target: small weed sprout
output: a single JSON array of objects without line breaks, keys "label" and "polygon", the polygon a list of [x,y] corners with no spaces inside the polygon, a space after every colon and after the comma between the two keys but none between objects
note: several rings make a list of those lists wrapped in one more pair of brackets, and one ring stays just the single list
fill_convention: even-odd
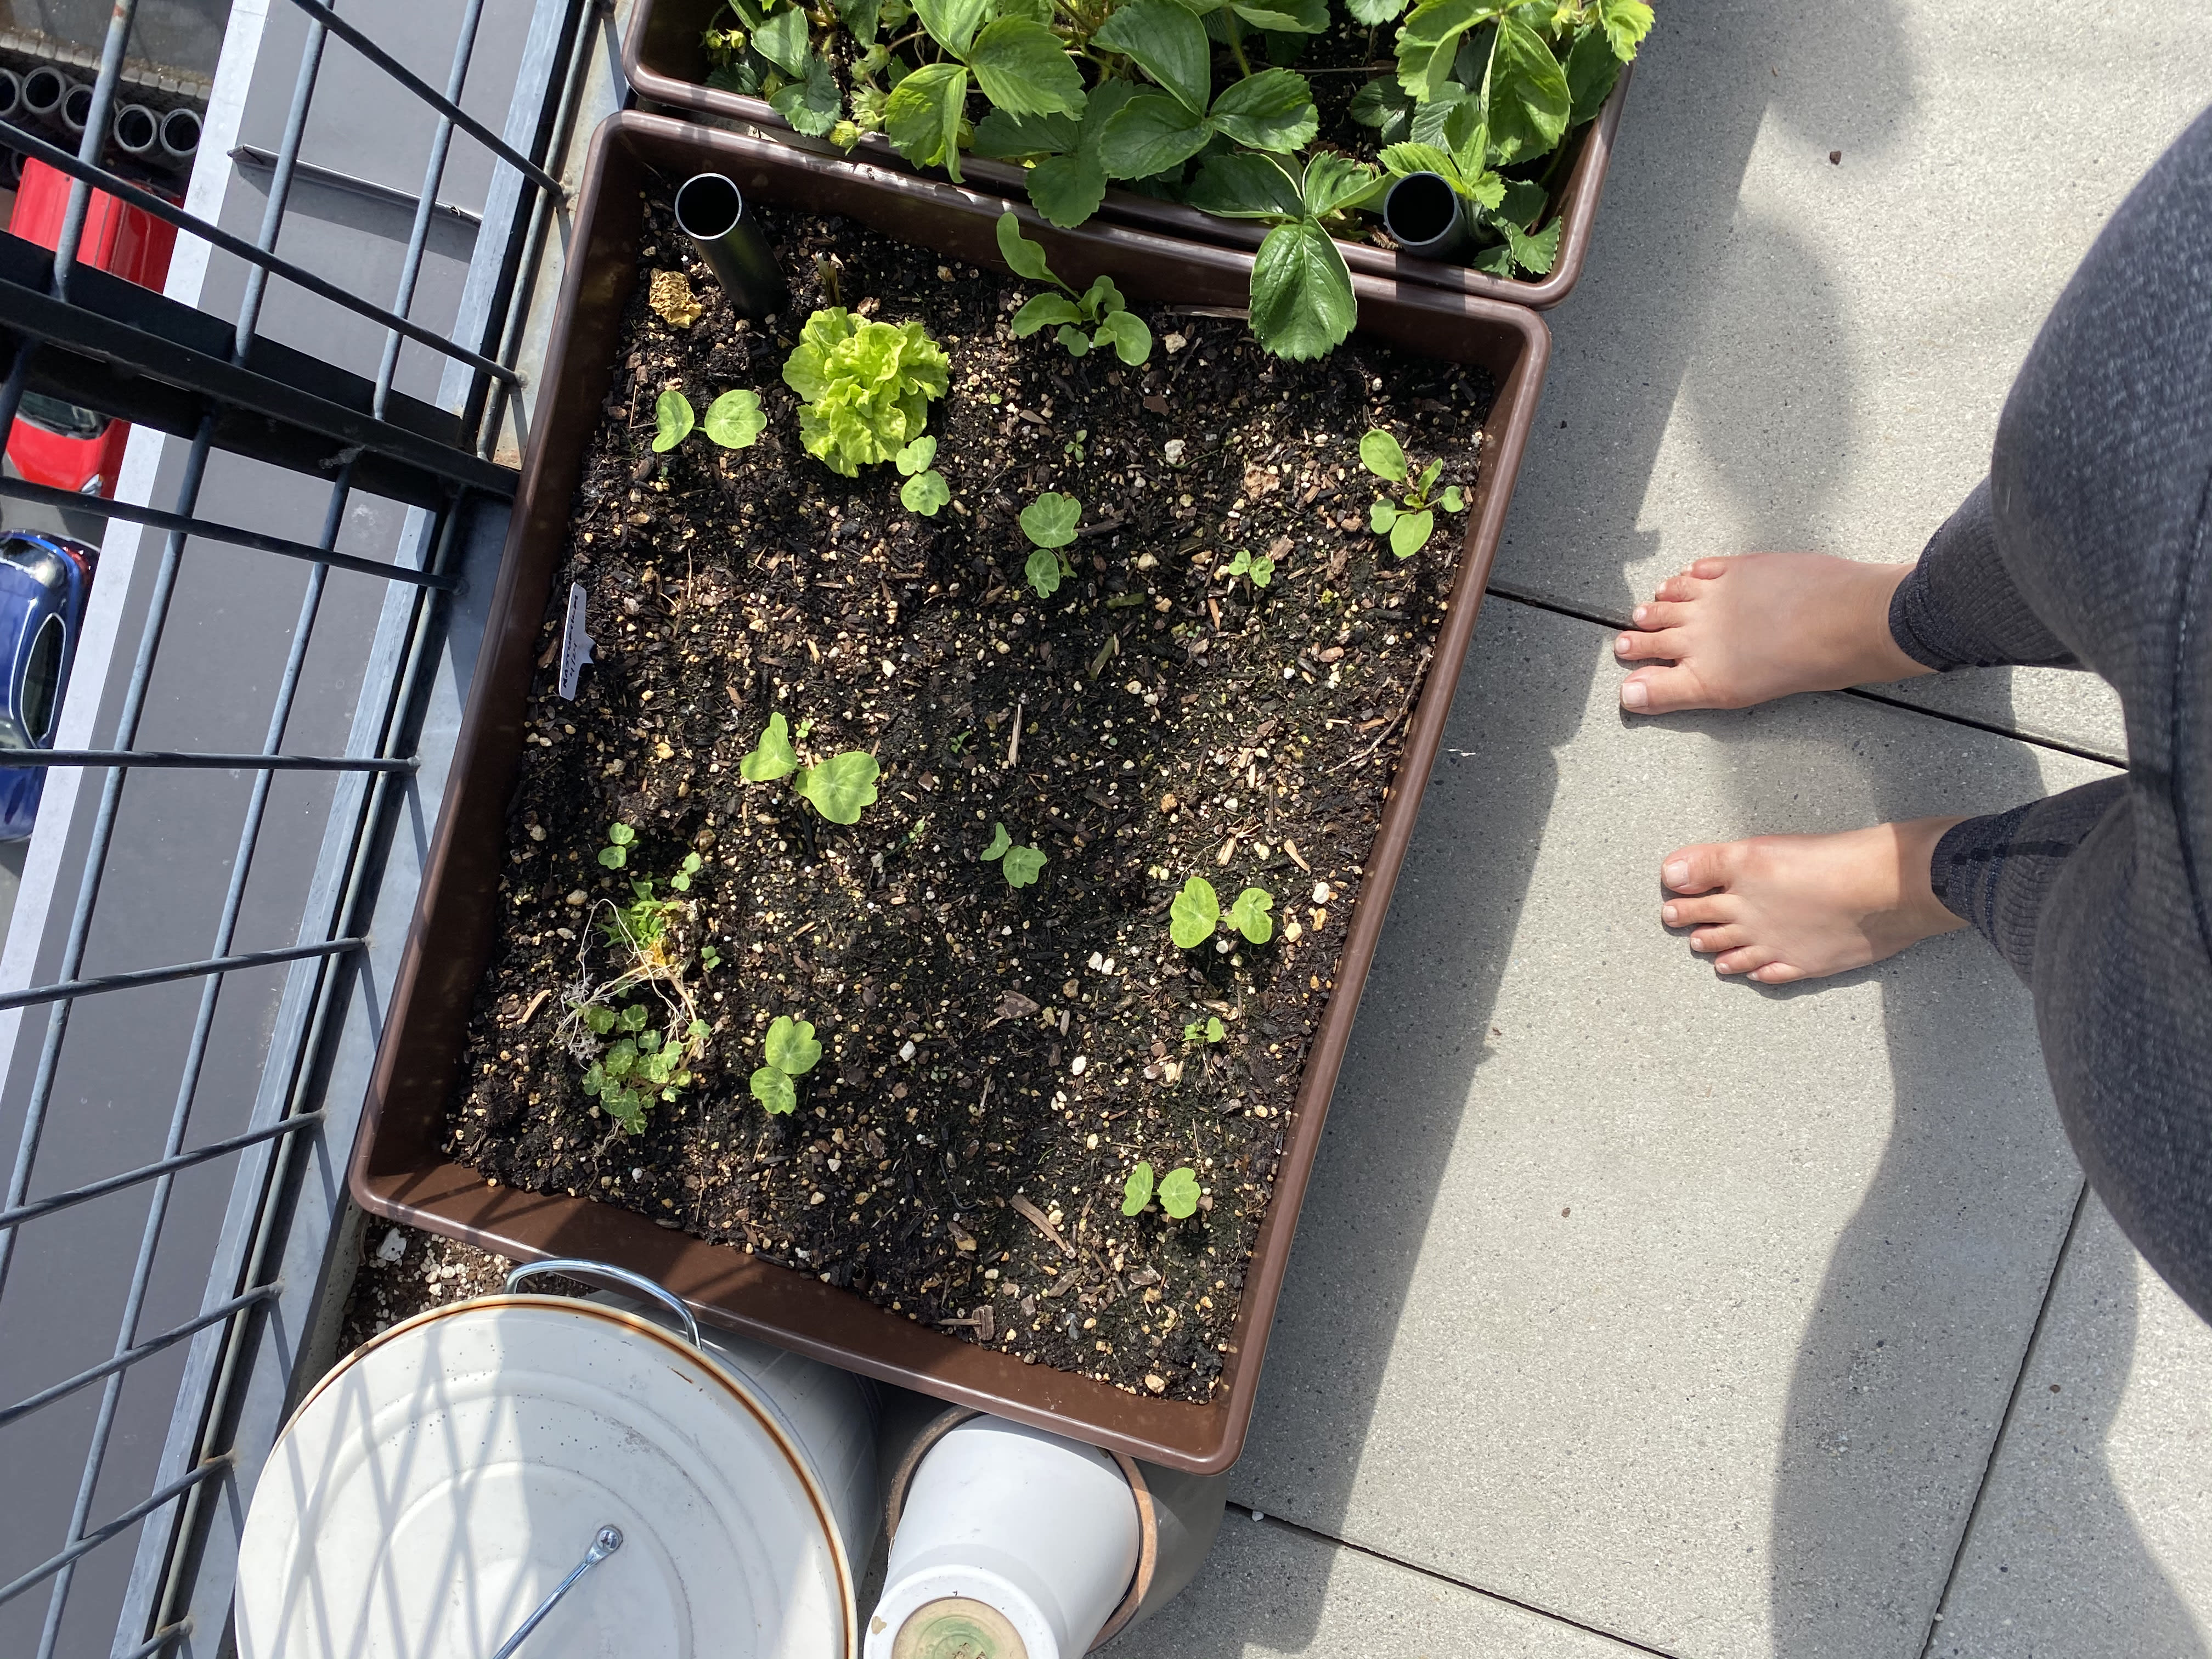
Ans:
[{"label": "small weed sprout", "polygon": [[704,860],[700,854],[693,852],[686,854],[677,872],[669,878],[669,886],[678,892],[687,892],[690,888],[693,878],[702,868]]},{"label": "small weed sprout", "polygon": [[939,441],[934,436],[923,435],[913,441],[900,450],[894,458],[896,468],[907,481],[901,488],[900,502],[906,510],[924,517],[932,517],[951,500],[948,484],[933,465]]},{"label": "small weed sprout", "polygon": [[1218,1044],[1224,1041],[1226,1033],[1224,1023],[1218,1016],[1209,1016],[1203,1024],[1194,1022],[1187,1024],[1183,1029],[1183,1040],[1186,1044]]},{"label": "small weed sprout", "polygon": [[1465,501],[1458,485],[1448,487],[1438,500],[1431,495],[1444,464],[1441,459],[1433,460],[1414,477],[1408,460],[1397,440],[1387,431],[1372,428],[1360,439],[1359,452],[1362,462],[1372,474],[1388,483],[1406,485],[1406,492],[1399,501],[1379,496],[1371,505],[1370,520],[1374,533],[1389,535],[1392,550],[1401,559],[1408,557],[1425,544],[1433,531],[1436,507],[1452,513],[1464,511]]},{"label": "small weed sprout", "polygon": [[1201,1194],[1194,1170],[1187,1166],[1176,1168],[1157,1178],[1149,1161],[1139,1161],[1125,1182],[1121,1206],[1123,1215],[1133,1218],[1144,1211],[1157,1193],[1164,1211],[1173,1219],[1186,1219],[1196,1212]]},{"label": "small weed sprout", "polygon": [[1230,562],[1221,568],[1220,573],[1225,579],[1233,580],[1238,576],[1247,577],[1255,589],[1269,586],[1275,567],[1273,560],[1265,555],[1255,556],[1247,550],[1240,550]]},{"label": "small weed sprout", "polygon": [[1073,574],[1073,567],[1058,550],[1074,541],[1082,506],[1077,497],[1047,491],[1036,498],[1019,515],[1020,527],[1035,549],[1026,561],[1025,577],[1040,599],[1050,599],[1063,580]]},{"label": "small weed sprout", "polygon": [[994,823],[994,832],[990,842],[980,855],[983,861],[1000,861],[1002,873],[1009,887],[1018,888],[1035,884],[1048,857],[1040,849],[1015,845],[1003,823]]},{"label": "small weed sprout", "polygon": [[793,1113],[799,1102],[794,1079],[810,1072],[821,1059],[823,1049],[811,1023],[781,1015],[768,1028],[763,1044],[764,1064],[754,1071],[750,1080],[750,1091],[770,1115]]},{"label": "small weed sprout", "polygon": [[[826,820],[846,826],[857,823],[864,809],[876,801],[880,768],[874,757],[862,750],[841,751],[815,764],[803,764],[794,745],[785,714],[775,712],[754,748],[740,759],[739,774],[749,783],[768,782],[793,775],[793,789]],[[798,735],[803,739],[810,726],[803,721]]]},{"label": "small weed sprout", "polygon": [[621,869],[626,867],[629,848],[635,841],[635,830],[626,823],[618,822],[611,826],[608,835],[608,844],[599,850],[597,856],[599,864],[609,869]]},{"label": "small weed sprout", "polygon": [[1015,337],[1025,337],[1043,328],[1057,325],[1056,340],[1074,357],[1082,357],[1093,349],[1111,345],[1123,364],[1133,366],[1146,362],[1152,350],[1152,337],[1145,321],[1126,309],[1125,300],[1110,277],[1102,275],[1081,295],[1049,269],[1042,246],[1023,235],[1017,216],[1008,210],[997,221],[997,239],[1003,258],[1017,274],[1034,282],[1049,282],[1063,291],[1034,295],[1017,311],[1012,325]]}]

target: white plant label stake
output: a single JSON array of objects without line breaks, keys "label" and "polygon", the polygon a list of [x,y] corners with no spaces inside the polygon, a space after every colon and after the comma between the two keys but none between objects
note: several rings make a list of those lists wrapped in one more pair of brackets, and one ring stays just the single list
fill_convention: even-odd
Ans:
[{"label": "white plant label stake", "polygon": [[568,602],[560,658],[559,696],[565,700],[575,700],[581,666],[596,660],[593,655],[594,640],[586,630],[586,606],[585,590],[580,583],[572,583]]}]

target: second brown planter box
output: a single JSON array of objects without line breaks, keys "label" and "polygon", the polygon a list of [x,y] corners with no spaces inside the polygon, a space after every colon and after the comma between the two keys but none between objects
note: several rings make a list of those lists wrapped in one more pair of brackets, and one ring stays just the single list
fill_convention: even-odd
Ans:
[{"label": "second brown planter box", "polygon": [[[1371,853],[1329,1004],[1306,1063],[1267,1213],[1258,1232],[1218,1395],[1204,1406],[1144,1397],[947,1336],[768,1259],[668,1229],[617,1205],[493,1185],[442,1152],[443,1126],[458,1084],[470,1010],[501,927],[498,886],[527,703],[552,585],[565,556],[582,457],[608,394],[623,311],[637,283],[645,192],[665,194],[693,172],[721,172],[755,200],[842,215],[951,258],[1002,269],[994,234],[1002,201],[858,161],[822,159],[772,142],[651,115],[611,116],[595,135],[568,245],[568,263],[510,533],[410,940],[398,975],[350,1179],[356,1199],[372,1213],[463,1239],[508,1258],[591,1257],[650,1274],[718,1324],[856,1371],[1184,1471],[1224,1469],[1241,1450],[1300,1204],[1357,1007],[1474,629],[1539,392],[1549,340],[1544,324],[1527,308],[1358,276],[1362,327],[1406,349],[1481,367],[1497,384],[1452,599]],[[1099,224],[1066,233],[1031,222],[1055,269],[1079,285],[1109,273],[1135,302],[1228,305],[1245,290],[1249,256]]]},{"label": "second brown planter box", "polygon": [[[1500,278],[1455,263],[1421,258],[1363,242],[1339,240],[1348,266],[1361,273],[1548,310],[1564,300],[1577,281],[1588,251],[1633,64],[1626,66],[1599,113],[1571,143],[1580,146],[1557,204],[1563,233],[1552,271],[1539,279]],[[837,154],[825,141],[805,138],[793,132],[766,100],[709,87],[702,33],[724,7],[723,0],[636,0],[623,52],[625,74],[641,98],[691,115],[751,124],[774,132],[782,143],[825,155]],[[1256,250],[1267,228],[1114,187],[1107,191],[1099,216],[1168,237]],[[974,185],[1027,207],[1025,171],[1019,165],[964,155],[960,169]],[[896,172],[914,171],[880,134],[865,137],[854,154]]]}]

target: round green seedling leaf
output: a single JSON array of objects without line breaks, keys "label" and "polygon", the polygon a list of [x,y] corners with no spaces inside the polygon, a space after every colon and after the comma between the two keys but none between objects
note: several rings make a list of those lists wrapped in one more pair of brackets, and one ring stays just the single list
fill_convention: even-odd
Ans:
[{"label": "round green seedling leaf", "polygon": [[1102,348],[1110,344],[1123,364],[1133,366],[1146,362],[1154,343],[1148,325],[1136,314],[1122,309],[1106,313],[1092,338],[1092,343]]},{"label": "round green seedling leaf", "polygon": [[1040,598],[1048,599],[1055,592],[1061,579],[1061,567],[1059,555],[1053,550],[1039,549],[1030,555],[1025,565],[1025,576],[1030,585]]},{"label": "round green seedling leaf", "polygon": [[1035,884],[1048,857],[1040,849],[1013,845],[1006,851],[1001,868],[1009,886],[1016,888]]},{"label": "round green seedling leaf", "polygon": [[1162,1207],[1170,1218],[1179,1220],[1187,1218],[1197,1211],[1200,1194],[1199,1184],[1193,1169],[1182,1167],[1170,1172],[1158,1182],[1158,1194]]},{"label": "round green seedling leaf", "polygon": [[994,832],[988,844],[979,856],[985,861],[995,860],[1006,854],[1012,844],[1010,836],[1002,823],[994,823]]},{"label": "round green seedling leaf", "polygon": [[750,1095],[770,1114],[788,1114],[794,1111],[797,1104],[797,1091],[791,1077],[774,1066],[763,1066],[751,1074],[750,1087]]},{"label": "round green seedling leaf", "polygon": [[1390,544],[1393,551],[1401,559],[1410,556],[1425,544],[1432,531],[1434,520],[1433,511],[1425,510],[1401,514],[1390,529]]},{"label": "round green seedling leaf", "polygon": [[1466,504],[1463,493],[1458,485],[1448,486],[1442,497],[1442,505],[1444,510],[1455,513],[1464,510]]},{"label": "round green seedling leaf", "polygon": [[1082,506],[1076,497],[1055,492],[1044,492],[1022,511],[1018,520],[1026,537],[1039,548],[1055,549],[1074,541]]},{"label": "round green seedling leaf", "polygon": [[912,477],[933,467],[939,444],[937,438],[926,434],[912,441],[897,452],[893,459],[896,470],[902,477]]},{"label": "round green seedling leaf", "polygon": [[1362,463],[1375,475],[1392,482],[1404,482],[1407,473],[1407,461],[1401,447],[1392,434],[1379,428],[1370,428],[1360,440],[1359,453]]},{"label": "round green seedling leaf", "polygon": [[902,487],[900,494],[901,505],[908,511],[924,517],[933,517],[951,500],[949,486],[940,473],[933,468],[909,478]]},{"label": "round green seedling leaf", "polygon": [[1125,1182],[1121,1207],[1124,1216],[1133,1217],[1141,1212],[1151,1200],[1154,1188],[1154,1172],[1149,1162],[1139,1162]]},{"label": "round green seedling leaf", "polygon": [[644,1030],[650,1018],[649,1009],[643,1004],[634,1004],[622,1010],[617,1022],[619,1029],[626,1032],[637,1033]]},{"label": "round green seedling leaf", "polygon": [[635,839],[635,829],[624,823],[618,822],[611,825],[608,834],[608,841],[614,845],[627,846],[632,844]]},{"label": "round green seedling leaf", "polygon": [[1080,358],[1087,355],[1091,349],[1091,342],[1090,337],[1073,325],[1063,325],[1056,331],[1055,340],[1073,357]]},{"label": "round green seedling leaf", "polygon": [[1224,918],[1225,921],[1253,944],[1266,944],[1273,936],[1275,927],[1270,915],[1274,901],[1268,890],[1257,887],[1248,887],[1242,891]]},{"label": "round green seedling leaf", "polygon": [[673,448],[693,431],[696,418],[691,405],[682,392],[673,388],[662,390],[657,398],[654,409],[656,432],[650,446],[654,453],[664,453]]},{"label": "round green seedling leaf", "polygon": [[790,1076],[804,1075],[819,1061],[823,1049],[811,1023],[781,1015],[769,1027],[764,1041],[764,1054],[770,1066]]},{"label": "round green seedling leaf", "polygon": [[1389,532],[1396,523],[1399,516],[1399,510],[1395,504],[1385,499],[1377,498],[1370,507],[1370,522],[1371,530],[1377,534]]},{"label": "round green seedling leaf", "polygon": [[600,849],[598,854],[598,860],[603,866],[612,869],[620,869],[626,866],[628,854],[626,848],[621,845],[610,845]]},{"label": "round green seedling leaf", "polygon": [[708,437],[719,447],[735,449],[750,447],[765,428],[767,421],[758,393],[747,388],[721,393],[708,407],[702,427]]},{"label": "round green seedling leaf", "polygon": [[817,766],[800,769],[793,788],[830,822],[848,825],[857,823],[864,808],[875,803],[880,769],[873,757],[858,750],[842,752]]},{"label": "round green seedling leaf", "polygon": [[1170,906],[1170,935],[1176,946],[1187,949],[1200,945],[1213,933],[1219,919],[1218,898],[1213,887],[1201,877],[1192,876],[1176,895]]},{"label": "round green seedling leaf", "polygon": [[746,782],[771,781],[786,776],[798,768],[798,759],[791,742],[787,718],[781,712],[771,713],[769,722],[754,749],[740,759],[740,775]]},{"label": "round green seedling leaf", "polygon": [[1205,1027],[1205,1039],[1209,1043],[1219,1043],[1225,1039],[1225,1028],[1218,1016],[1209,1016]]},{"label": "round green seedling leaf", "polygon": [[580,1010],[580,1016],[586,1026],[595,1035],[605,1036],[611,1031],[616,1023],[616,1015],[613,1010],[598,1005],[588,1005]]}]

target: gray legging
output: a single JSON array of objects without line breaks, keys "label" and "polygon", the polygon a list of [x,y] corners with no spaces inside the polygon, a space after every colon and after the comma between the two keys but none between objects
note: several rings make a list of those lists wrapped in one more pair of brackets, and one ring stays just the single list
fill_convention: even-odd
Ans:
[{"label": "gray legging", "polygon": [[2032,988],[2041,1044],[2064,1125],[2093,1187],[2146,1258],[2200,1315],[2212,1320],[2212,111],[2205,112],[2140,183],[2100,237],[2045,325],[2003,408],[1989,475],[1935,537],[1891,606],[1891,631],[1905,652],[1934,669],[2019,664],[2087,668],[2112,684],[2124,702],[2130,763],[2128,774],[1951,829],[1933,855],[1934,891],[1946,906],[1980,930]]}]

